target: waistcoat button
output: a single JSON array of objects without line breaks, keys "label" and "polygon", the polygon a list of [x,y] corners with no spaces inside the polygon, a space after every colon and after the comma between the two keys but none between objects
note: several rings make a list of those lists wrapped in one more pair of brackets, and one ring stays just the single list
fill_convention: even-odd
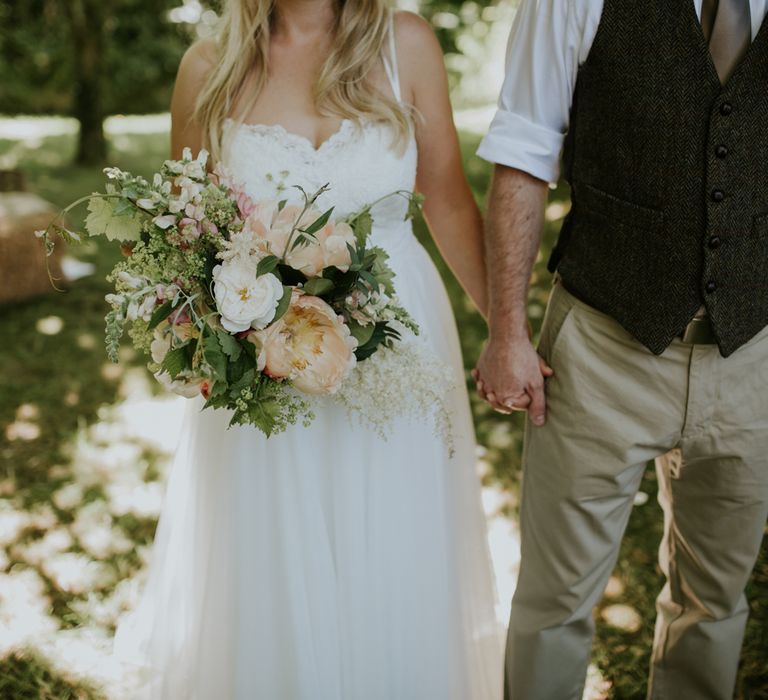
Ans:
[{"label": "waistcoat button", "polygon": [[711,197],[713,201],[718,203],[724,201],[725,195],[723,191],[719,189],[714,189],[711,194]]},{"label": "waistcoat button", "polygon": [[723,102],[720,107],[720,113],[725,116],[727,116],[731,114],[733,110],[733,105],[729,102]]},{"label": "waistcoat button", "polygon": [[715,154],[718,158],[723,159],[728,155],[728,148],[724,145],[718,145],[715,150]]},{"label": "waistcoat button", "polygon": [[715,249],[719,248],[721,244],[721,240],[720,236],[716,235],[712,235],[708,241],[708,245],[710,249]]},{"label": "waistcoat button", "polygon": [[706,283],[705,290],[708,294],[711,294],[716,291],[717,287],[717,283],[713,280],[711,280]]}]

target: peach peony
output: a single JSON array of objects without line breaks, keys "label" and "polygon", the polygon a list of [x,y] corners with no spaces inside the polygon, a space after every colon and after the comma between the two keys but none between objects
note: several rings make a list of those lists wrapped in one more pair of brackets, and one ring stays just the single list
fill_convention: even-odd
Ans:
[{"label": "peach peony", "polygon": [[[285,260],[288,265],[302,272],[308,277],[318,277],[326,267],[334,266],[346,272],[351,262],[347,244],[354,246],[356,241],[352,228],[347,223],[329,221],[323,228],[314,234],[314,239],[287,252]],[[302,206],[288,204],[280,212],[277,202],[259,202],[245,221],[245,230],[263,242],[261,253],[283,257],[293,227],[301,214]],[[310,208],[300,220],[300,227],[307,227],[321,216],[322,212],[315,208]]]},{"label": "peach peony", "polygon": [[284,317],[259,334],[265,358],[265,373],[275,379],[290,379],[294,387],[307,394],[331,394],[336,392],[357,363],[354,353],[357,344],[349,329],[331,307],[321,299],[295,291],[290,306]]}]

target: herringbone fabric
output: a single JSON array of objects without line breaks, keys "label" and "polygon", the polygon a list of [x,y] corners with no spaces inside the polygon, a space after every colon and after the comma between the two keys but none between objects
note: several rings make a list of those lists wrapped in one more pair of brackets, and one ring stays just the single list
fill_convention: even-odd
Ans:
[{"label": "herringbone fabric", "polygon": [[762,89],[768,76],[768,31],[764,25],[726,85],[721,84],[692,2],[685,0],[646,0],[642,3],[606,0],[595,41],[576,82],[571,124],[565,147],[565,174],[572,187],[573,208],[565,222],[549,268],[558,269],[567,288],[580,299],[615,318],[651,351],[660,355],[704,303],[711,318],[721,353],[727,357],[768,324],[768,91]]}]

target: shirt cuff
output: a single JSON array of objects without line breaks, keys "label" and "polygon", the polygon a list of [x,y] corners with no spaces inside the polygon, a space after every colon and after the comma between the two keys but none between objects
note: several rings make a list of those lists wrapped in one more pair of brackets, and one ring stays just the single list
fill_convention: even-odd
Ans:
[{"label": "shirt cuff", "polygon": [[565,137],[562,133],[534,123],[517,114],[500,108],[494,117],[488,133],[482,141],[477,151],[478,156],[490,162],[522,170],[539,179],[553,184],[557,182],[560,172],[560,155]]}]

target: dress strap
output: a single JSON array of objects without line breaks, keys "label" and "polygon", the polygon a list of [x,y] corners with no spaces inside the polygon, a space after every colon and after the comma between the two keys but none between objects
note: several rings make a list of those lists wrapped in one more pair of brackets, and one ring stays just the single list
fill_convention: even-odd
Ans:
[{"label": "dress strap", "polygon": [[398,102],[402,101],[395,39],[394,12],[391,12],[389,21],[388,42],[389,51],[382,56],[386,73],[390,83],[393,92]]}]

